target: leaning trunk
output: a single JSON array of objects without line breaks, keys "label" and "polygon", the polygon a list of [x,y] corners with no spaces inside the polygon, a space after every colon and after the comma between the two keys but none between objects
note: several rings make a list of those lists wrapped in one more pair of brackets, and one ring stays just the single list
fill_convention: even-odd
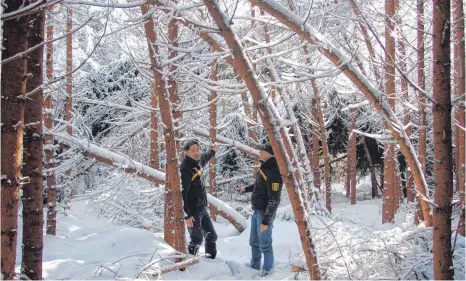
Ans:
[{"label": "leaning trunk", "polygon": [[294,174],[290,172],[288,167],[292,166],[284,148],[283,142],[275,137],[275,129],[279,129],[270,121],[274,118],[270,109],[270,105],[262,103],[259,101],[266,98],[264,90],[260,85],[249,61],[235,37],[234,33],[226,20],[219,10],[218,3],[204,0],[204,3],[207,7],[213,19],[221,31],[221,35],[223,36],[235,58],[233,66],[246,83],[259,113],[274,151],[277,151],[276,156],[279,167],[285,184],[288,192],[299,231],[307,264],[310,271],[311,278],[315,280],[320,278],[320,273],[312,239],[310,233],[309,223],[307,219],[307,211],[302,200],[301,188],[297,186],[297,180]]}]

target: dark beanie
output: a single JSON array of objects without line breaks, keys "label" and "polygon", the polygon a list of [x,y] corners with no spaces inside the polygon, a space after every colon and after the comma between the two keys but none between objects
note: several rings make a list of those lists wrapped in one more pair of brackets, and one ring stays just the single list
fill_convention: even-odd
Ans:
[{"label": "dark beanie", "polygon": [[256,145],[256,147],[257,149],[265,151],[272,155],[274,155],[274,153],[272,147],[270,143],[265,143],[267,144],[260,144]]},{"label": "dark beanie", "polygon": [[196,139],[192,139],[190,140],[189,140],[185,142],[183,147],[184,151],[188,151],[192,145],[197,144],[199,147],[199,143]]}]

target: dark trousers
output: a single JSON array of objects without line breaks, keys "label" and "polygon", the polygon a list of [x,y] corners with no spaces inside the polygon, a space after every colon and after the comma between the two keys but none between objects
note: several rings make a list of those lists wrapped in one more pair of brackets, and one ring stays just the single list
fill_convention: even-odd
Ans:
[{"label": "dark trousers", "polygon": [[201,209],[203,210],[196,211],[192,214],[195,220],[192,228],[187,227],[190,234],[190,245],[194,246],[198,246],[202,244],[204,237],[205,239],[206,248],[214,244],[218,237],[215,231],[212,221],[208,212],[206,208]]}]

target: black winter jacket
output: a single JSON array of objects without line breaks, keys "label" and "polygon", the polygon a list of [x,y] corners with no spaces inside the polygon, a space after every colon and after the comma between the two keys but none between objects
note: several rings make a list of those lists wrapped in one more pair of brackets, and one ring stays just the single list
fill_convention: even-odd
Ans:
[{"label": "black winter jacket", "polygon": [[252,192],[252,198],[251,198],[253,210],[257,210],[264,211],[264,214],[262,224],[267,225],[273,222],[280,200],[283,181],[275,157],[270,158],[262,164],[256,176],[255,182],[245,188],[245,192]]},{"label": "black winter jacket", "polygon": [[201,180],[202,174],[202,167],[206,165],[211,158],[215,155],[215,151],[211,150],[206,153],[201,154],[201,157],[199,161],[194,160],[187,155],[180,165],[180,170],[182,186],[183,208],[185,215],[185,219],[191,217],[195,211],[201,210],[207,206],[207,199],[206,190],[205,186]]}]

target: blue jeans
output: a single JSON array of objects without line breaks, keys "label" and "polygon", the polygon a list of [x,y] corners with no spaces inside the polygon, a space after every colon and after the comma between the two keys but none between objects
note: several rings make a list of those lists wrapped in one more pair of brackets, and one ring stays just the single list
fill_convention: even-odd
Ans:
[{"label": "blue jeans", "polygon": [[272,245],[272,234],[273,224],[269,224],[268,228],[265,232],[261,233],[260,231],[260,227],[264,213],[263,211],[255,210],[251,220],[251,226],[249,242],[252,252],[251,267],[256,269],[260,269],[261,259],[263,253],[264,257],[264,261],[262,269],[264,271],[268,271],[272,269],[274,262],[274,257]]}]

